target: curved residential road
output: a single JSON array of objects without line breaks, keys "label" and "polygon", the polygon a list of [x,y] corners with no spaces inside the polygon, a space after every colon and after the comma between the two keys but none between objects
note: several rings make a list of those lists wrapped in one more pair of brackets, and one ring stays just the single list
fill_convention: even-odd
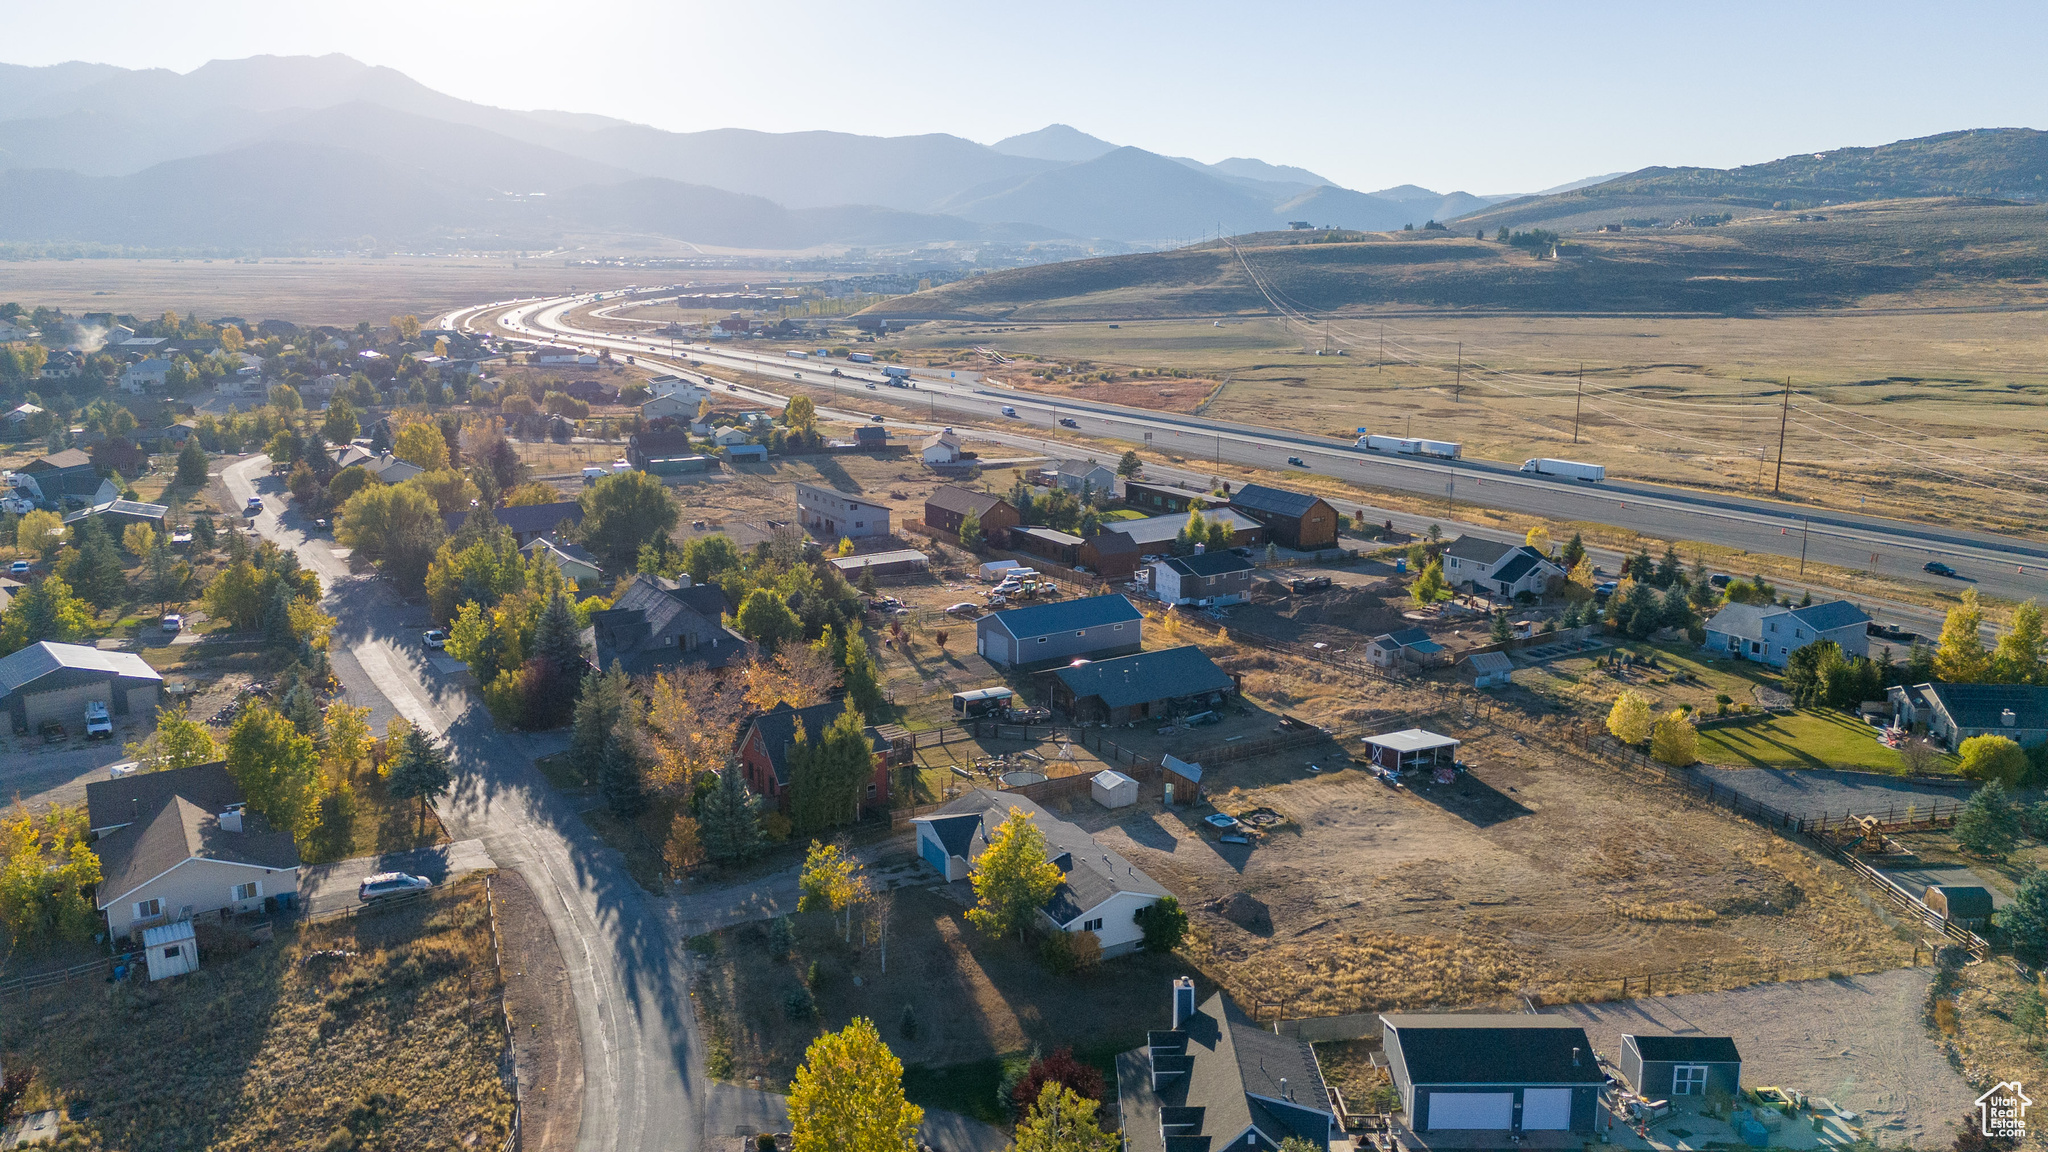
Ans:
[{"label": "curved residential road", "polygon": [[[1522,474],[1511,465],[1481,460],[1431,461],[1365,452],[1328,437],[1084,401],[1061,400],[987,385],[973,372],[914,369],[911,402],[922,395],[932,419],[954,414],[1023,431],[1058,430],[1061,420],[1073,420],[1078,434],[1141,444],[1180,458],[1190,470],[1236,463],[1276,471],[1306,471],[1366,486],[1444,499],[1447,517],[1458,500],[1512,512],[1616,525],[1657,539],[1688,540],[1792,558],[1952,589],[1972,583],[1984,593],[2016,600],[2048,594],[2048,542],[1827,510],[1807,510],[1785,503],[1621,481],[1593,485]],[[573,324],[567,314],[592,298],[573,295],[463,309],[449,319],[465,324],[501,307],[490,323],[499,334],[610,350],[685,370],[691,360],[731,367],[811,389],[830,389],[852,399],[887,386],[877,368],[834,361],[829,369],[814,361],[673,341],[636,330],[653,323],[600,312]],[[1932,559],[1954,566],[1961,579],[1945,580],[1921,570]],[[890,397],[901,404],[906,394],[891,388]]]},{"label": "curved residential road", "polygon": [[258,533],[295,552],[329,590],[322,607],[336,617],[330,655],[350,701],[371,706],[378,729],[394,713],[443,737],[454,761],[455,787],[435,808],[454,839],[481,839],[498,866],[517,871],[541,898],[567,962],[586,1055],[583,1118],[578,1147],[586,1152],[652,1152],[705,1146],[707,1117],[718,1110],[720,1094],[740,1091],[708,1084],[688,984],[688,968],[672,901],[651,897],[629,876],[620,857],[596,838],[533,765],[547,738],[500,732],[473,694],[435,671],[417,637],[426,612],[403,602],[385,581],[353,575],[337,544],[288,509],[282,484],[268,473],[269,458],[260,455],[230,465],[222,475],[237,502],[261,494],[268,508],[257,520]]}]

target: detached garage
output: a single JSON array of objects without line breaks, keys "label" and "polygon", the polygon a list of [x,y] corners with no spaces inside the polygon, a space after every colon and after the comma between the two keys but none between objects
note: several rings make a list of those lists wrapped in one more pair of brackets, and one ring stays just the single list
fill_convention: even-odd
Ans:
[{"label": "detached garage", "polygon": [[1447,1132],[1593,1132],[1604,1076],[1583,1029],[1562,1018],[1530,1015],[1388,1015],[1381,1016],[1385,1052],[1407,1123],[1414,1133]]},{"label": "detached garage", "polygon": [[1684,1096],[1702,1097],[1714,1093],[1733,1097],[1740,1091],[1741,1059],[1733,1038],[1717,1036],[1622,1035],[1619,1067],[1624,1078],[1638,1093],[1652,1100]]},{"label": "detached garage", "polygon": [[83,726],[86,703],[96,701],[105,704],[114,716],[154,717],[163,678],[139,656],[132,653],[102,651],[90,646],[42,641],[0,659],[0,707],[10,715],[15,731],[28,732],[52,720],[74,729]]}]

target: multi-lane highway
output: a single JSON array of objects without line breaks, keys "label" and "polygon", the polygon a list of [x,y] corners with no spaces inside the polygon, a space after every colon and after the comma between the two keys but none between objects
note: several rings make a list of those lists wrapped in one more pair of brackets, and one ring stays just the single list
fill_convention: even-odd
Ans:
[{"label": "multi-lane highway", "polygon": [[[1318,474],[1361,486],[1444,500],[1447,518],[1460,502],[1558,520],[1612,524],[1660,540],[1695,541],[1952,588],[1974,584],[1983,594],[2017,600],[2048,592],[2048,542],[1799,506],[1791,503],[1612,480],[1594,484],[1521,474],[1514,464],[1477,460],[1437,461],[1369,453],[1328,437],[1088,401],[1060,400],[990,384],[973,373],[915,369],[913,395],[935,420],[965,418],[989,429],[1058,430],[1065,419],[1077,435],[1147,446],[1179,460],[1191,471],[1235,465]],[[887,386],[879,372],[860,365],[797,359],[706,344],[681,344],[640,331],[653,324],[599,310],[588,318],[570,318],[591,297],[581,296],[482,306],[442,318],[455,326],[487,317],[498,334],[598,348],[687,369],[689,360],[741,369],[768,379],[839,391],[848,401]],[[1932,560],[1954,567],[1959,579],[1941,578],[1922,570]],[[890,399],[902,404],[906,397],[892,387]]]}]

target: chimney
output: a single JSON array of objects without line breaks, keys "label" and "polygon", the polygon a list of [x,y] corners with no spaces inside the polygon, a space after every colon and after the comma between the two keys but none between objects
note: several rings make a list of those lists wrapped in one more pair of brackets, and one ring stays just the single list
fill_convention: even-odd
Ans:
[{"label": "chimney", "polygon": [[1173,981],[1173,1000],[1172,1027],[1177,1030],[1182,1028],[1186,1022],[1195,1013],[1195,987],[1191,977],[1182,976]]},{"label": "chimney", "polygon": [[1581,1048],[1574,1046],[1571,1051],[1572,1055],[1572,1066],[1576,1068],[1581,1066]]},{"label": "chimney", "polygon": [[219,825],[226,832],[239,833],[244,830],[242,809],[229,809],[219,815]]},{"label": "chimney", "polygon": [[2017,718],[2014,710],[2008,708],[2003,710],[2000,715],[2000,722],[2003,727],[2015,727]]},{"label": "chimney", "polygon": [[1282,1100],[1291,1100],[1288,1089],[1288,1082],[1287,1078],[1283,1077],[1279,1079],[1279,1087],[1280,1095]]}]

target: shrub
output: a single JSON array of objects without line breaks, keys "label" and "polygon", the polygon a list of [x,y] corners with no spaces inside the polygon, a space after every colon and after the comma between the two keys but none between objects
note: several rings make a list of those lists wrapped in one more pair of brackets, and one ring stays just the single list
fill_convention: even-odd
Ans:
[{"label": "shrub", "polygon": [[791,991],[784,996],[782,1004],[785,1015],[792,1021],[803,1021],[812,1017],[815,1006],[810,990],[800,988]]},{"label": "shrub", "polygon": [[906,1003],[899,1018],[899,1031],[904,1040],[914,1040],[918,1034],[919,1023],[912,1004]]},{"label": "shrub", "polygon": [[1057,1083],[1090,1100],[1101,1100],[1105,1092],[1105,1081],[1101,1070],[1076,1058],[1070,1047],[1060,1047],[1048,1056],[1034,1059],[1011,1090],[1010,1101],[1019,1113],[1026,1112],[1039,1097],[1045,1084]]}]

